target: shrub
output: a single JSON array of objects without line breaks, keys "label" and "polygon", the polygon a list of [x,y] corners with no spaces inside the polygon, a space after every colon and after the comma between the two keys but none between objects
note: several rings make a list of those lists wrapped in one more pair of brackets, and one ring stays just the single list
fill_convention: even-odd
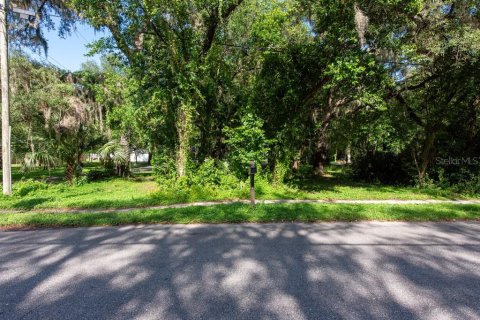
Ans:
[{"label": "shrub", "polygon": [[457,171],[450,172],[446,172],[443,168],[437,169],[438,179],[436,183],[437,186],[443,189],[449,189],[455,192],[463,194],[472,195],[476,195],[480,194],[480,177],[476,171],[463,168]]},{"label": "shrub", "polygon": [[238,178],[246,177],[248,174],[248,165],[250,160],[254,160],[256,163],[258,168],[260,169],[262,163],[266,162],[270,148],[269,145],[273,142],[267,139],[263,130],[263,121],[251,114],[248,114],[242,117],[240,126],[233,128],[226,128],[224,131],[226,138],[225,142],[228,147],[227,157],[233,172]]},{"label": "shrub", "polygon": [[79,176],[74,179],[74,185],[77,186],[81,186],[87,184],[89,182],[90,182],[87,176]]},{"label": "shrub", "polygon": [[190,168],[187,176],[177,180],[176,185],[181,188],[191,187],[210,188],[210,189],[221,188],[227,190],[237,188],[239,184],[239,179],[229,171],[228,165],[222,162],[216,161],[213,159],[206,159],[202,164],[197,167]]},{"label": "shrub", "polygon": [[189,171],[188,180],[189,185],[197,185],[201,186],[204,185],[215,186],[220,185],[221,181],[221,177],[223,174],[216,164],[214,159],[206,159],[200,166],[193,171]]},{"label": "shrub", "polygon": [[153,172],[155,175],[158,183],[163,186],[173,186],[176,182],[177,177],[176,168],[175,158],[173,155],[166,153],[158,153],[153,156],[152,159]]},{"label": "shrub", "polygon": [[229,189],[237,189],[242,187],[240,182],[237,177],[230,173],[225,173],[227,174],[223,174],[220,178],[220,185],[222,188]]},{"label": "shrub", "polygon": [[45,169],[49,169],[55,166],[58,161],[56,157],[45,151],[39,151],[35,152],[26,153],[23,160],[22,165],[22,169],[25,173],[37,167],[42,167]]},{"label": "shrub", "polygon": [[277,161],[275,165],[274,171],[273,174],[273,183],[276,185],[282,184],[287,178],[291,172],[291,169],[289,164],[284,162],[278,161]]},{"label": "shrub", "polygon": [[456,186],[456,191],[460,193],[471,195],[476,195],[480,194],[480,177],[478,176],[474,176],[470,178],[470,179],[462,181],[457,185]]},{"label": "shrub", "polygon": [[27,180],[23,180],[16,183],[13,187],[13,191],[14,195],[16,195],[22,197],[27,195],[38,190],[43,190],[48,188],[48,184],[39,181],[35,181],[31,179]]},{"label": "shrub", "polygon": [[239,188],[241,184],[239,179],[229,171],[228,163],[217,161],[208,157],[206,160],[196,167],[194,163],[190,163],[187,171],[187,175],[181,177],[177,177],[175,171],[174,162],[169,162],[167,158],[162,164],[156,165],[157,182],[164,191],[168,190],[172,190],[180,192],[187,191],[198,193],[207,190],[214,194],[218,190],[226,191],[231,190],[235,190]]},{"label": "shrub", "polygon": [[114,170],[108,169],[95,169],[91,170],[87,173],[86,178],[87,182],[97,181],[109,178],[115,175]]},{"label": "shrub", "polygon": [[377,152],[373,153],[368,153],[354,159],[352,170],[353,174],[355,177],[368,182],[380,182],[386,184],[407,184],[411,182],[411,177],[407,168],[407,161],[400,155],[388,152]]},{"label": "shrub", "polygon": [[294,178],[300,180],[306,180],[312,178],[314,175],[314,168],[312,165],[302,164],[304,165],[300,165],[298,169],[294,174]]}]

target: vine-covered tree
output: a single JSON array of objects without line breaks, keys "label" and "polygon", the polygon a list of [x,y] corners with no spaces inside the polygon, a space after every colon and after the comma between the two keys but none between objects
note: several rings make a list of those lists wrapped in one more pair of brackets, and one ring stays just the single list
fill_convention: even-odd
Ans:
[{"label": "vine-covered tree", "polygon": [[[283,177],[291,176],[302,166],[310,166],[312,173],[322,174],[329,161],[343,157],[354,165],[355,170],[361,177],[405,183],[415,179],[420,183],[443,174],[434,164],[436,157],[452,154],[470,156],[478,152],[479,62],[479,10],[477,1],[387,1],[381,0],[353,1],[270,0],[102,1],[73,0],[68,2],[56,1],[22,2],[24,7],[40,9],[39,20],[30,19],[30,29],[40,20],[48,29],[48,14],[56,12],[63,17],[62,31],[68,32],[74,19],[80,18],[94,27],[106,31],[106,36],[91,45],[92,53],[104,53],[105,59],[100,66],[89,64],[73,75],[74,95],[77,102],[87,106],[87,129],[92,129],[85,141],[93,139],[121,155],[130,153],[132,149],[145,148],[154,154],[165,175],[178,178],[192,173],[208,159],[210,165],[226,161],[235,172],[243,170],[240,162],[251,156],[265,164],[264,172]],[[18,131],[18,136],[28,142],[23,152],[39,150],[42,129],[37,120],[42,114],[26,110],[42,110],[39,102],[18,101],[18,112],[23,112],[27,126]],[[388,171],[399,171],[386,177],[377,176],[384,163],[389,163]],[[81,137],[83,118],[79,113],[73,132]],[[174,173],[165,171],[171,162],[175,163]],[[453,169],[446,173],[453,177],[460,174]],[[126,174],[127,162],[120,171]],[[62,86],[72,85],[61,79]],[[52,93],[48,98],[59,96]]]}]

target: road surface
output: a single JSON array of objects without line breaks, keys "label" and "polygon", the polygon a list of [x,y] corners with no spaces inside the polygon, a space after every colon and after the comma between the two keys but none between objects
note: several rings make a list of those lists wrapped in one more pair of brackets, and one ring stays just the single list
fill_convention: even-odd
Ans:
[{"label": "road surface", "polygon": [[0,232],[0,319],[303,319],[480,319],[480,223],[391,223],[372,222],[368,223],[198,225],[160,225],[62,229],[15,232]]}]

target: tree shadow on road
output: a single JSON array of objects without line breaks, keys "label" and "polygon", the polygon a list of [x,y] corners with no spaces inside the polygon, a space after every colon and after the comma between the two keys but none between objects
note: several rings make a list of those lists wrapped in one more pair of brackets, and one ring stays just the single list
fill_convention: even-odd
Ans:
[{"label": "tree shadow on road", "polygon": [[[0,318],[11,319],[29,318],[96,319],[122,318],[177,319],[325,319],[329,318],[362,319],[400,319],[435,318],[439,316],[473,319],[479,317],[480,283],[478,224],[411,224],[408,239],[400,239],[386,232],[360,224],[268,224],[164,226],[132,226],[105,228],[42,230],[31,232],[8,232],[0,234]],[[452,242],[452,234],[460,235],[462,243]]]}]

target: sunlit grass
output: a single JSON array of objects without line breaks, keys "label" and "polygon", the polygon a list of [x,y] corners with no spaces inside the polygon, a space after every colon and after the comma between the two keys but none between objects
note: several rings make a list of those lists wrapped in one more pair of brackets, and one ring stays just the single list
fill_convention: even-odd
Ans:
[{"label": "sunlit grass", "polygon": [[[63,174],[62,169],[55,169],[50,174],[57,177],[57,181],[49,182],[49,188],[33,191],[23,196],[16,195],[12,197],[0,196],[0,209],[7,209],[26,210],[52,208],[125,208],[132,207],[137,208],[158,205],[204,201],[236,200],[249,198],[249,186],[247,182],[239,184],[233,188],[199,186],[181,189],[162,188],[147,174],[143,173],[131,179],[116,178],[104,181],[86,183],[81,185],[68,186],[60,180]],[[325,177],[307,181],[294,181],[287,185],[273,185],[258,177],[256,184],[256,194],[258,199],[347,199],[356,200],[363,199],[380,200],[387,199],[410,200],[441,199],[457,199],[463,196],[448,191],[439,189],[422,189],[411,187],[390,186],[377,184],[369,184],[352,181],[345,177],[337,168],[331,171],[332,177]],[[22,173],[18,168],[14,168],[14,181],[18,182],[22,177],[43,180],[47,171],[42,170],[26,173]]]},{"label": "sunlit grass", "polygon": [[234,223],[247,222],[251,223],[270,222],[310,222],[333,221],[369,221],[373,220],[390,221],[440,221],[463,220],[480,220],[480,205],[474,205],[369,205],[312,204],[259,205],[252,209],[247,205],[235,204],[233,205],[220,205],[205,207],[194,207],[158,210],[141,209],[123,213],[86,213],[82,214],[66,213],[58,214],[34,213],[0,214],[0,227],[7,228],[72,227],[135,224],[168,223],[188,224],[195,223]]}]

